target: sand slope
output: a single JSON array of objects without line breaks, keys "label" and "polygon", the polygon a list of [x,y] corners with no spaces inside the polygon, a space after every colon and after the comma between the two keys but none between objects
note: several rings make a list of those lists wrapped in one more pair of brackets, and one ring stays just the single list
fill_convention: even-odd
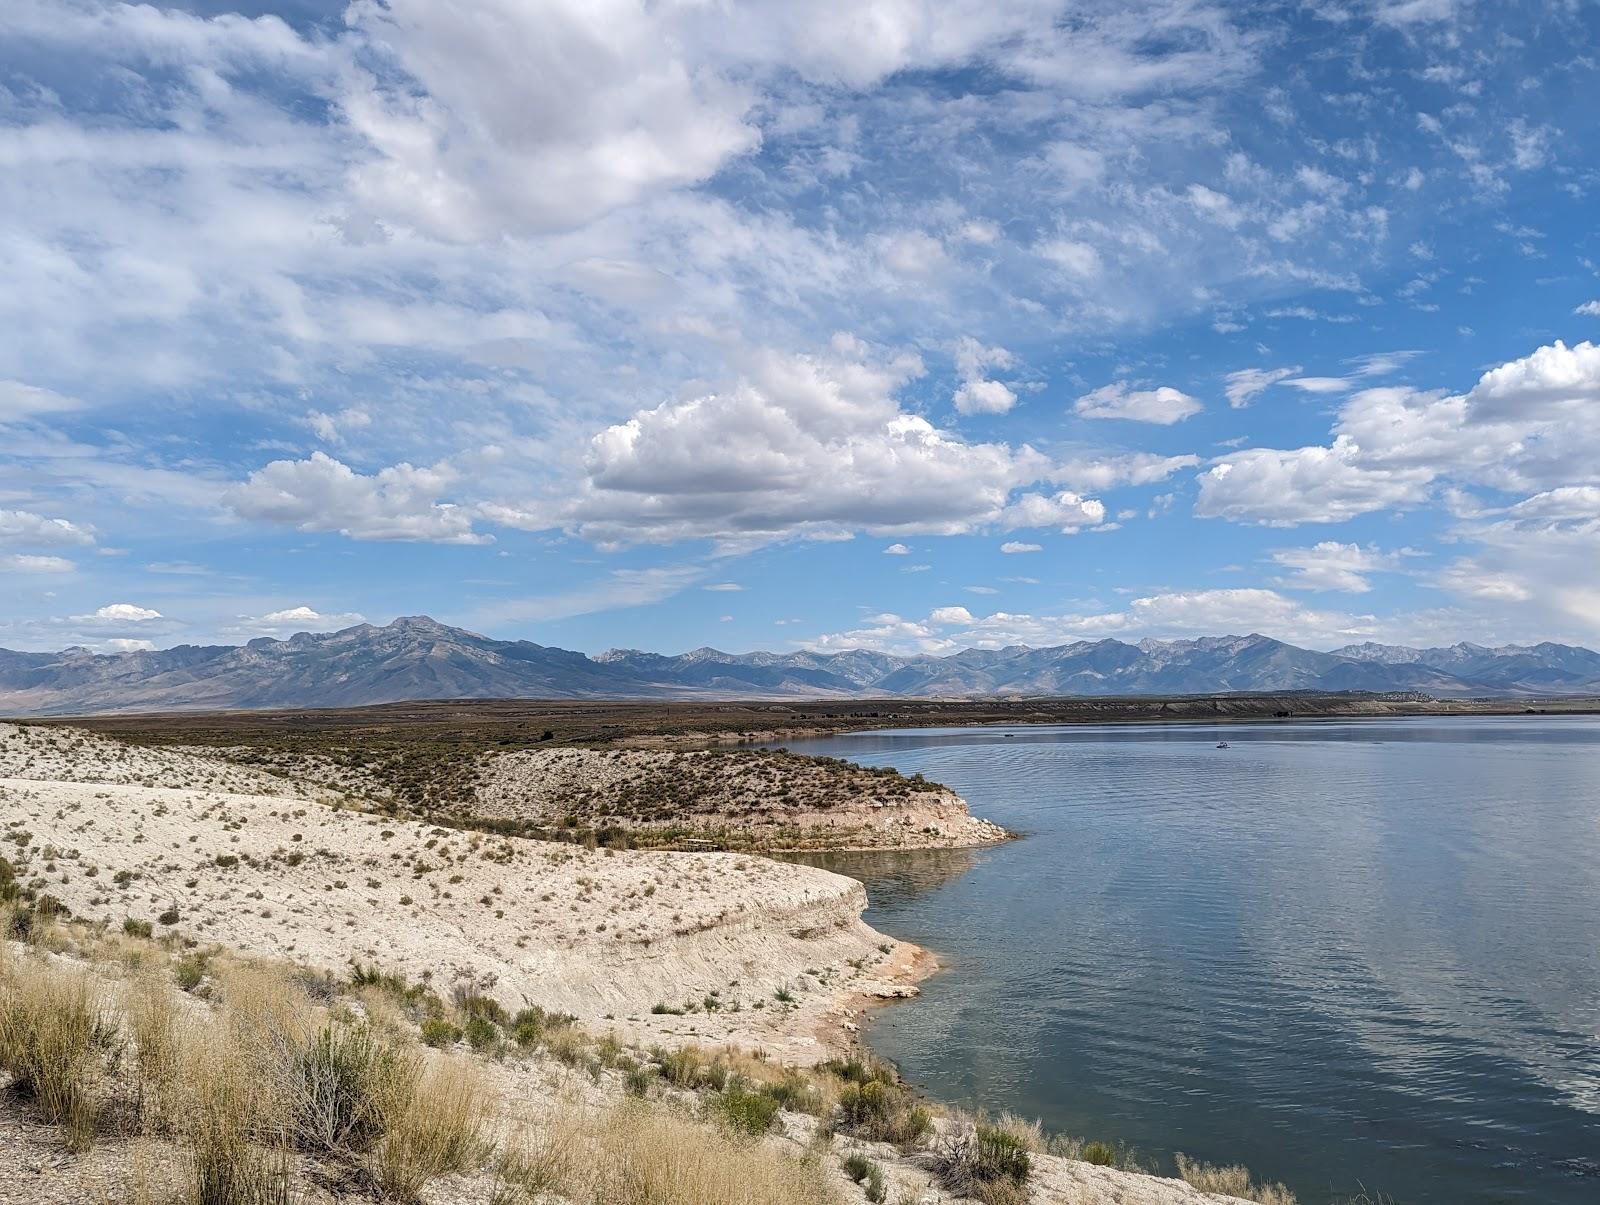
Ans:
[{"label": "sand slope", "polygon": [[[32,731],[0,725],[0,838],[23,878],[62,901],[75,915],[120,925],[128,916],[195,937],[341,972],[357,961],[430,982],[440,991],[468,985],[513,1006],[536,1004],[611,1024],[643,1040],[742,1041],[807,1061],[824,1053],[813,1035],[833,1027],[856,995],[899,994],[913,951],[861,922],[866,897],[858,881],[812,868],[738,854],[618,852],[465,832],[327,806],[292,794],[293,785],[169,751],[149,752],[53,731],[42,749]],[[202,784],[215,772],[219,786],[151,786],[153,780]],[[658,1006],[699,1010],[682,1016],[651,1010]]]}]

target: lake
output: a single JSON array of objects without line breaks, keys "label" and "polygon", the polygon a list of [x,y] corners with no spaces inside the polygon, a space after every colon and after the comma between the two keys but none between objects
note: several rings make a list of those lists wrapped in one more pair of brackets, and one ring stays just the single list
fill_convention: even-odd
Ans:
[{"label": "lake", "polygon": [[1166,1171],[1176,1150],[1212,1162],[1240,1162],[1297,1190],[1303,1205],[1343,1200],[1364,1187],[1400,1202],[1600,1202],[1600,718],[1532,716],[1258,724],[917,730],[854,734],[789,744],[790,749],[922,773],[963,793],[975,812],[1025,834],[1024,839],[984,851],[819,858],[867,883],[874,926],[937,951],[946,965],[915,1000],[882,1011],[869,1042],[932,1097],[1038,1116],[1050,1130],[1124,1143]]}]

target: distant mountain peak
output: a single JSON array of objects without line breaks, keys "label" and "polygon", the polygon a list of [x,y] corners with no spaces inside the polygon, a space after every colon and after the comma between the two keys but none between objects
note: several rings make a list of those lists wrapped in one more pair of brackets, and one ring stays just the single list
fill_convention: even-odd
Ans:
[{"label": "distant mountain peak", "polygon": [[244,646],[187,646],[138,653],[96,654],[79,647],[55,653],[0,653],[0,714],[43,714],[119,710],[335,707],[424,699],[481,698],[798,698],[1197,695],[1234,692],[1420,691],[1440,696],[1600,694],[1600,653],[1555,643],[1491,648],[1466,642],[1428,650],[1367,642],[1328,652],[1303,649],[1258,633],[1128,642],[1109,637],[1046,647],[969,648],[949,655],[899,655],[869,650],[728,653],[706,646],[676,656],[616,648],[594,657],[524,641],[499,641],[419,615],[401,617],[382,627],[362,624],[333,633],[299,633],[287,639],[256,638]]}]

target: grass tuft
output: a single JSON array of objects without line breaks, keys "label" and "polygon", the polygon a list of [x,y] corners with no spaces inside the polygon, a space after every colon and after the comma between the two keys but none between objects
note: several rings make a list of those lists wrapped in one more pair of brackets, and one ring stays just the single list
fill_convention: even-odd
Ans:
[{"label": "grass tuft", "polygon": [[1235,1197],[1265,1205],[1296,1205],[1296,1194],[1280,1183],[1257,1183],[1248,1169],[1241,1165],[1216,1166],[1193,1160],[1180,1153],[1175,1156],[1180,1179],[1201,1191]]}]

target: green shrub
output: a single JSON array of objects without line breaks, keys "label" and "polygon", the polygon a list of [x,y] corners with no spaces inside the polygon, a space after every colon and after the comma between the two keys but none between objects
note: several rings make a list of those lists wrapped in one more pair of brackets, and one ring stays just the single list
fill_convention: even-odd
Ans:
[{"label": "green shrub", "polygon": [[170,906],[158,915],[157,919],[160,924],[167,926],[174,926],[178,924],[181,918],[181,914],[176,906]]},{"label": "green shrub", "polygon": [[472,1016],[466,1023],[463,1029],[464,1035],[470,1046],[476,1051],[481,1053],[495,1050],[500,1046],[502,1038],[500,1029],[493,1021],[483,1016]]},{"label": "green shrub", "polygon": [[457,987],[453,994],[454,1002],[464,1018],[468,1020],[481,1019],[486,1020],[498,1027],[508,1026],[510,1020],[504,1007],[493,997],[482,995],[472,988]]},{"label": "green shrub", "polygon": [[129,917],[124,920],[122,928],[125,935],[147,939],[152,936],[153,927],[150,921]]},{"label": "green shrub", "polygon": [[840,1097],[841,1127],[869,1140],[888,1142],[904,1147],[913,1144],[925,1135],[931,1126],[931,1116],[925,1108],[914,1104],[908,1092],[899,1086],[873,1080],[865,1083],[848,1083]]},{"label": "green shrub", "polygon": [[187,955],[179,960],[174,967],[174,977],[179,987],[186,992],[192,992],[203,980],[206,969],[205,959],[197,955]]},{"label": "green shrub", "polygon": [[419,1075],[418,1059],[398,1053],[365,1027],[328,1024],[295,1055],[295,1135],[302,1149],[332,1152],[365,1150],[382,1136],[394,1104],[405,1097]]},{"label": "green shrub", "polygon": [[421,1037],[424,1044],[436,1048],[452,1046],[462,1038],[462,1029],[444,1018],[430,1017],[421,1021]]},{"label": "green shrub", "polygon": [[821,1069],[849,1083],[863,1084],[871,1081],[894,1085],[896,1078],[893,1069],[886,1064],[875,1060],[868,1060],[855,1056],[842,1060],[829,1060],[819,1065]]},{"label": "green shrub", "polygon": [[712,1098],[712,1107],[721,1120],[734,1131],[752,1136],[759,1136],[769,1132],[780,1109],[779,1103],[768,1095],[748,1090],[735,1082]]},{"label": "green shrub", "polygon": [[643,1099],[648,1096],[651,1083],[656,1078],[653,1069],[646,1067],[640,1067],[627,1072],[624,1083],[624,1089],[627,1095]]},{"label": "green shrub", "polygon": [[816,1116],[820,1116],[826,1107],[823,1093],[804,1075],[790,1068],[781,1080],[765,1084],[761,1090],[777,1101],[783,1108]]},{"label": "green shrub", "polygon": [[1000,1128],[979,1124],[974,1135],[975,1160],[980,1178],[988,1180],[1008,1179],[1019,1184],[1026,1182],[1032,1170],[1031,1156],[1023,1140],[1016,1135]]},{"label": "green shrub", "polygon": [[1120,1164],[1120,1156],[1118,1151],[1113,1145],[1100,1141],[1089,1141],[1083,1147],[1080,1154],[1081,1161],[1099,1166],[1114,1167]]},{"label": "green shrub", "polygon": [[887,1186],[881,1166],[859,1153],[853,1153],[844,1160],[844,1170],[852,1181],[862,1186],[867,1200],[875,1205],[879,1205],[887,1199]]}]

